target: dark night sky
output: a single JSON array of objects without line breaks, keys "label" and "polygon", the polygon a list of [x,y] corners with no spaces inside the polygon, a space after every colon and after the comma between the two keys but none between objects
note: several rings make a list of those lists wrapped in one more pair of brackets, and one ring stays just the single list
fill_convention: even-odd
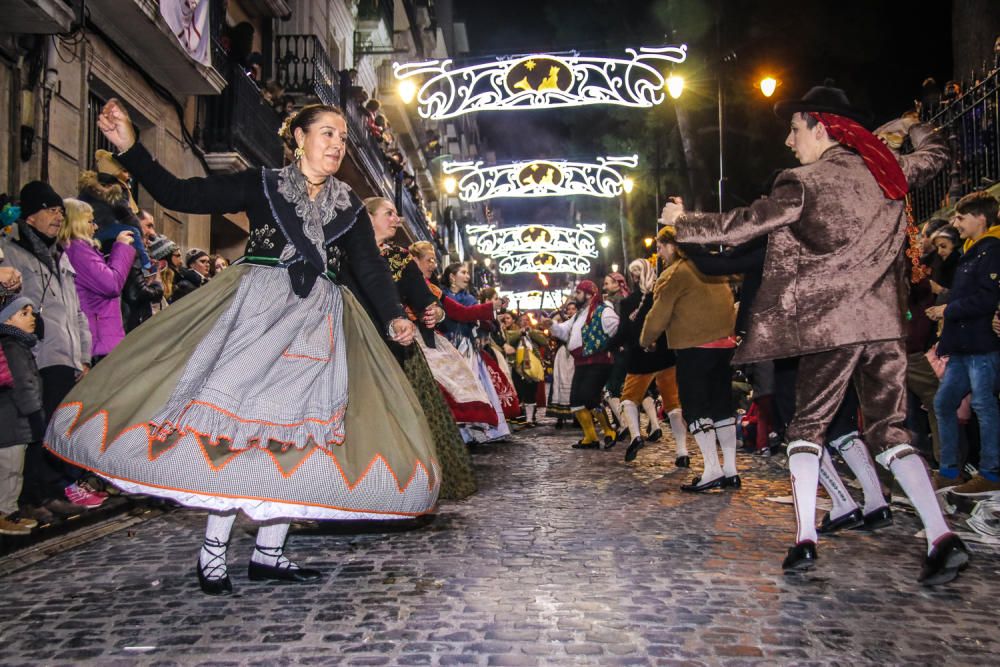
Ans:
[{"label": "dark night sky", "polygon": [[[828,76],[835,79],[857,104],[870,108],[881,122],[910,107],[924,77],[934,75],[941,84],[951,76],[951,3],[940,0],[925,3],[846,0],[836,3],[825,1],[729,0],[714,2],[687,0],[651,0],[644,2],[614,2],[610,0],[456,0],[456,14],[466,20],[472,56],[576,49],[621,54],[623,47],[688,42],[694,60],[716,53],[716,35],[712,8],[720,3],[724,8],[722,27],[725,49],[737,52],[737,62],[729,69],[731,81],[750,87],[757,71],[778,72],[782,85],[773,99],[799,95]],[[534,143],[528,133],[511,141],[520,126],[547,125],[536,121],[539,111],[480,115],[481,125],[502,160],[524,157]],[[664,36],[668,24],[689,26],[671,39]]]}]

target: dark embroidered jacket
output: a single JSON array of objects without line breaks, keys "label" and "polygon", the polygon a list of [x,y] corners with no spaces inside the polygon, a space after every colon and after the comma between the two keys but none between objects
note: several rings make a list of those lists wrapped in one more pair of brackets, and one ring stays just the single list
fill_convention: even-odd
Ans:
[{"label": "dark embroidered jacket", "polygon": [[158,202],[169,209],[192,214],[215,214],[245,212],[251,224],[245,255],[279,260],[288,244],[294,244],[295,254],[287,263],[292,289],[300,296],[307,295],[317,278],[325,269],[344,277],[344,284],[369,304],[380,323],[385,325],[393,319],[404,316],[391,276],[378,251],[368,214],[355,194],[351,193],[351,206],[337,215],[323,227],[326,244],[324,257],[307,238],[294,206],[278,193],[277,170],[253,170],[232,174],[179,179],[162,167],[140,143],[116,157]]}]

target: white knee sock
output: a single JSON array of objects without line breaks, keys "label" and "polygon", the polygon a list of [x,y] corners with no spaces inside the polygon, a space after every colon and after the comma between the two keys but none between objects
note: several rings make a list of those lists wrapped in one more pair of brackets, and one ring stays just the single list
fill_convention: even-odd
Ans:
[{"label": "white knee sock", "polygon": [[926,467],[922,458],[908,445],[898,445],[878,455],[877,459],[879,463],[890,470],[917,511],[923,523],[929,553],[937,540],[951,532],[943,515]]},{"label": "white knee sock", "polygon": [[273,567],[293,569],[298,569],[298,565],[288,560],[284,555],[284,545],[289,527],[289,523],[277,523],[269,525],[263,525],[259,528],[255,547],[251,560],[257,563]]},{"label": "white knee sock", "polygon": [[861,483],[864,495],[864,510],[866,514],[883,507],[887,504],[883,496],[882,487],[866,444],[854,433],[844,437],[848,440],[843,442],[839,439],[833,443],[857,479]]},{"label": "white knee sock", "polygon": [[701,476],[701,481],[705,482],[715,480],[723,475],[717,452],[715,430],[710,419],[698,419],[690,428],[704,460],[704,470]]},{"label": "white knee sock", "polygon": [[642,436],[641,435],[638,408],[635,403],[630,400],[624,400],[621,405],[623,416],[629,431],[630,441],[634,440]]},{"label": "white knee sock", "polygon": [[236,511],[228,514],[209,513],[207,522],[205,538],[199,554],[199,564],[206,579],[213,580],[224,579],[227,575],[227,551],[232,529],[236,516]]},{"label": "white knee sock", "polygon": [[643,410],[649,421],[649,433],[652,433],[657,430],[661,430],[661,426],[658,419],[655,402],[653,398],[647,395],[642,401]]},{"label": "white knee sock", "polygon": [[818,445],[800,440],[788,444],[788,461],[797,521],[796,543],[808,542],[817,543],[816,525],[816,496],[822,448]]},{"label": "white knee sock", "polygon": [[687,426],[684,421],[682,414],[682,410],[678,408],[673,410],[667,414],[676,445],[676,457],[688,456],[688,452],[686,444]]},{"label": "white knee sock", "polygon": [[729,418],[714,423],[714,428],[716,436],[723,454],[723,464],[722,469],[725,476],[730,477],[737,475],[736,457],[737,447],[737,440],[735,418]]},{"label": "white knee sock", "polygon": [[525,408],[526,422],[535,422],[536,407],[536,403],[526,403]]},{"label": "white knee sock", "polygon": [[608,396],[607,402],[611,410],[612,414],[618,422],[619,428],[625,423],[621,407],[621,402],[620,397]]},{"label": "white knee sock", "polygon": [[858,508],[856,503],[845,486],[834,465],[829,452],[824,452],[820,461],[819,480],[829,496],[833,504],[830,514],[830,519],[837,519],[854,511]]}]

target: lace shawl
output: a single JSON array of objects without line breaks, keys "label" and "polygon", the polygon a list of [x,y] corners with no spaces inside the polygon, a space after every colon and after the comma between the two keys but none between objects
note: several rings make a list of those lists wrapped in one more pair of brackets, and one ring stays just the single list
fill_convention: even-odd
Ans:
[{"label": "lace shawl", "polygon": [[[340,212],[350,208],[350,186],[331,175],[314,201],[310,199],[307,192],[307,182],[305,177],[294,163],[281,169],[278,174],[278,192],[291,204],[295,207],[296,213],[302,222],[305,235],[315,245],[321,257],[325,257],[325,239],[323,227],[333,220]],[[288,243],[282,253],[280,260],[286,261],[298,253],[293,244]]]}]

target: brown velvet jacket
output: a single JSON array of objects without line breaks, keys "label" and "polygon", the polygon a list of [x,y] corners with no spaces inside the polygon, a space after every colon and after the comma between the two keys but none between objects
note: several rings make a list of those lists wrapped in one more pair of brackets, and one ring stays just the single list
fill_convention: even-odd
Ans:
[{"label": "brown velvet jacket", "polygon": [[[679,242],[740,244],[765,234],[769,236],[762,284],[753,305],[748,333],[735,355],[734,363],[745,363],[810,354],[859,343],[898,339],[904,337],[908,263],[903,251],[907,240],[904,202],[887,199],[859,155],[840,145],[828,149],[816,162],[780,173],[770,196],[723,214],[686,212],[676,223]],[[898,159],[911,188],[926,183],[946,164],[949,155],[945,140],[928,125],[916,125],[909,130],[915,151]]]}]

